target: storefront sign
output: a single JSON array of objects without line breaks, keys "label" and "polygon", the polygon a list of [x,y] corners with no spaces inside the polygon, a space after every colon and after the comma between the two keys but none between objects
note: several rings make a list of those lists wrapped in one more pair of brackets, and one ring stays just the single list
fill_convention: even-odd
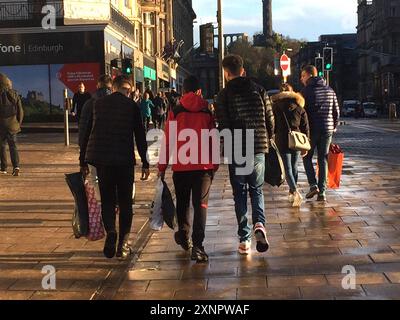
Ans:
[{"label": "storefront sign", "polygon": [[82,62],[99,62],[104,61],[104,31],[87,31],[85,32],[57,32],[25,34],[24,33],[10,34],[0,34],[0,65],[6,66],[9,65],[24,65],[47,64],[58,64]]},{"label": "storefront sign", "polygon": [[156,79],[156,71],[153,69],[146,66],[144,66],[144,78],[149,79],[155,81]]}]

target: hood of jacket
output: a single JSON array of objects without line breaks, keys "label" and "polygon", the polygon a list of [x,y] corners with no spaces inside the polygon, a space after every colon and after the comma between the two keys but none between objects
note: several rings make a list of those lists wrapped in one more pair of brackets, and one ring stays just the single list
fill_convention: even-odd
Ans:
[{"label": "hood of jacket", "polygon": [[94,94],[93,93],[93,98],[96,99],[96,100],[101,98],[112,94],[112,91],[108,88],[99,88],[99,90],[98,88]]},{"label": "hood of jacket", "polygon": [[238,94],[247,92],[254,88],[254,83],[251,79],[244,77],[239,77],[232,80],[227,83],[227,90]]},{"label": "hood of jacket", "polygon": [[290,100],[290,102],[294,102],[299,106],[303,108],[304,108],[305,104],[305,100],[301,94],[300,93],[292,92],[282,92],[272,96],[271,99],[274,103],[285,100]]},{"label": "hood of jacket", "polygon": [[319,87],[326,86],[326,82],[324,78],[320,77],[311,77],[307,82],[307,88],[308,86],[313,87]]},{"label": "hood of jacket", "polygon": [[201,97],[192,92],[191,92],[182,96],[180,100],[180,104],[187,110],[191,112],[198,112],[206,108],[208,108],[208,102]]}]

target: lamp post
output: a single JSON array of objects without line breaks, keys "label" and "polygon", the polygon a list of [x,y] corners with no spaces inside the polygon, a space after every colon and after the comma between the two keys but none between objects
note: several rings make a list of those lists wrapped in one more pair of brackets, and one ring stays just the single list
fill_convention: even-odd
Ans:
[{"label": "lamp post", "polygon": [[218,24],[218,37],[219,57],[219,82],[220,90],[224,89],[225,84],[224,73],[222,65],[222,63],[224,56],[224,41],[223,36],[222,15],[222,0],[217,0],[218,2],[218,12],[217,16]]}]

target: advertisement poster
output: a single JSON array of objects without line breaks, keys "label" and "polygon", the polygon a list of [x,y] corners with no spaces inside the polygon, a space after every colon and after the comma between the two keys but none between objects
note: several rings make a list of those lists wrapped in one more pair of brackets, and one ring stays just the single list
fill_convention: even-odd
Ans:
[{"label": "advertisement poster", "polygon": [[81,82],[85,84],[86,91],[92,93],[96,90],[96,86],[100,73],[100,63],[79,63],[77,64],[30,65],[12,66],[0,66],[0,72],[6,74],[11,80],[14,88],[21,96],[24,108],[27,116],[34,115],[34,118],[40,118],[40,114],[46,115],[52,113],[56,114],[62,112],[64,101],[64,89],[68,88],[68,95],[71,99],[74,93],[78,91],[78,86]]}]

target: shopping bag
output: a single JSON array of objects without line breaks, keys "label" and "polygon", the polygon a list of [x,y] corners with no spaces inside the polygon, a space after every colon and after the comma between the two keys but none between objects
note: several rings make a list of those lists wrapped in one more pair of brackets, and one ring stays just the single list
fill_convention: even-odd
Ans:
[{"label": "shopping bag", "polygon": [[271,145],[269,149],[269,153],[265,155],[265,172],[264,181],[272,186],[280,187],[284,182],[286,177],[285,172],[284,164],[277,146],[273,140],[271,140]]},{"label": "shopping bag", "polygon": [[72,218],[72,225],[73,231],[75,238],[79,238],[88,234],[89,224],[88,205],[83,176],[81,172],[70,174],[65,174],[66,183],[67,183],[74,198],[75,203],[75,207],[74,212]]},{"label": "shopping bag", "polygon": [[338,145],[331,144],[333,145],[330,146],[330,151],[328,155],[328,188],[334,189],[338,189],[340,186],[342,171],[344,159],[344,153]]},{"label": "shopping bag", "polygon": [[152,230],[159,231],[162,229],[164,222],[162,214],[162,198],[163,190],[164,186],[161,180],[161,178],[160,177],[157,181],[156,186],[156,190],[154,198],[151,206],[150,213],[150,227]]},{"label": "shopping bag", "polygon": [[[335,144],[331,144],[330,147],[328,157],[328,162],[327,187],[331,189],[338,189],[340,186],[342,171],[344,159],[344,153],[339,146]],[[319,165],[317,162],[316,173],[318,177],[319,174]]]},{"label": "shopping bag", "polygon": [[89,183],[89,181],[85,181],[85,189],[88,202],[89,229],[87,236],[86,236],[88,240],[92,241],[96,241],[104,238],[105,234],[104,228],[102,220],[101,210],[101,206],[99,204],[96,199],[95,190],[94,186]]},{"label": "shopping bag", "polygon": [[162,215],[165,223],[169,226],[168,227],[174,230],[177,224],[177,216],[176,209],[172,195],[165,181],[162,181],[163,185],[162,198],[162,203],[161,207],[162,211]]}]

